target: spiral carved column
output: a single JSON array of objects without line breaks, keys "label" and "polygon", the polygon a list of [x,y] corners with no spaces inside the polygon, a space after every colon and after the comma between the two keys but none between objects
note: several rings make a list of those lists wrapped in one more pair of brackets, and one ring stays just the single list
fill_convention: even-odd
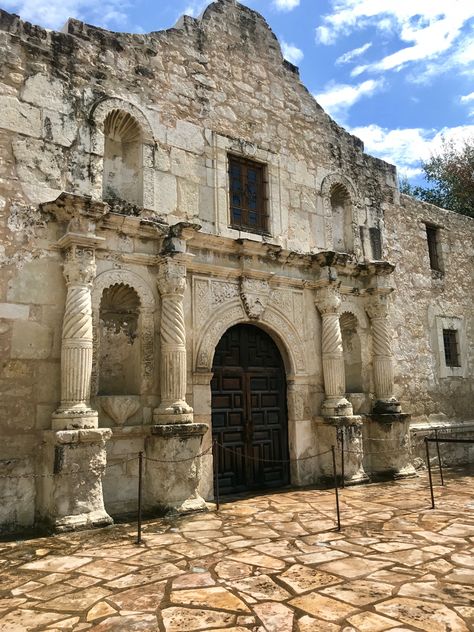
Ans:
[{"label": "spiral carved column", "polygon": [[370,318],[372,331],[373,349],[374,383],[375,388],[376,402],[374,406],[374,412],[381,413],[400,413],[400,404],[393,395],[394,385],[394,379],[393,360],[391,346],[391,338],[387,321],[388,311],[386,299],[384,296],[375,296],[367,309]]},{"label": "spiral carved column", "polygon": [[158,277],[158,286],[162,301],[160,334],[161,352],[160,382],[161,386],[161,405],[153,413],[154,422],[159,424],[180,423],[189,423],[193,421],[193,410],[186,402],[187,369],[186,356],[186,342],[183,300],[184,293],[186,286],[186,270],[184,264],[171,260],[167,260],[161,265]]},{"label": "spiral carved column", "polygon": [[352,415],[352,407],[350,403],[345,397],[345,378],[342,339],[339,318],[339,313],[341,301],[337,287],[330,285],[319,289],[317,293],[316,304],[322,319],[322,358],[325,393],[326,398],[322,407],[322,416],[329,416]]},{"label": "spiral carved column", "polygon": [[96,411],[92,410],[89,403],[92,367],[93,338],[91,292],[92,283],[96,272],[94,248],[72,244],[66,252],[64,270],[67,286],[67,294],[62,333],[61,366],[61,403],[59,408],[53,415],[52,426],[54,430],[89,428],[96,428],[98,424]]}]

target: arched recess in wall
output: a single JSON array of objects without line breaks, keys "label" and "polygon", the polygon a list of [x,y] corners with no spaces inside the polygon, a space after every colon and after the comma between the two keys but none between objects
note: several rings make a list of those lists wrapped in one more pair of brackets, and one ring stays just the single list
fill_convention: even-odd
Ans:
[{"label": "arched recess in wall", "polygon": [[145,281],[132,272],[120,270],[110,270],[102,273],[96,277],[92,293],[93,328],[94,334],[93,365],[91,391],[92,395],[135,395],[149,393],[152,389],[154,370],[154,327],[155,297]]},{"label": "arched recess in wall", "polygon": [[363,392],[362,364],[361,341],[360,334],[358,330],[358,322],[355,316],[349,312],[344,312],[340,318],[340,324],[341,330],[345,372],[346,390],[347,393],[359,393]]},{"label": "arched recess in wall", "polygon": [[122,202],[154,210],[154,175],[153,171],[154,153],[154,140],[151,126],[145,115],[137,106],[116,98],[110,98],[99,102],[93,108],[90,116],[91,126],[91,153],[97,155],[102,164],[97,166],[102,174],[100,197],[110,202]]},{"label": "arched recess in wall", "polygon": [[359,231],[358,211],[359,203],[355,188],[347,177],[337,174],[331,174],[325,177],[321,186],[321,193],[323,200],[325,213],[326,245],[337,252],[355,253],[357,257],[362,254]]}]

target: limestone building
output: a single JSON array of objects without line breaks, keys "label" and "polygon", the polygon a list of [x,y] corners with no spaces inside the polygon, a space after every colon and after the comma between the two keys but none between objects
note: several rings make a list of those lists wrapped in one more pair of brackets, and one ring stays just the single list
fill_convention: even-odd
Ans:
[{"label": "limestone building", "polygon": [[110,523],[112,516],[136,509],[138,452],[145,452],[145,504],[150,508],[197,509],[213,496],[212,438],[217,445],[219,485],[226,492],[315,483],[331,474],[331,445],[348,450],[344,477],[353,484],[375,476],[414,474],[409,424],[469,420],[473,402],[473,221],[399,195],[395,167],[365,154],[362,142],[342,129],[323,111],[299,80],[297,68],[283,59],[278,42],[261,15],[231,0],[216,0],[199,19],[184,17],[173,29],[142,35],[116,34],[70,19],[63,32],[47,31],[0,12],[0,208],[1,212],[0,341],[0,524],[7,530],[48,522],[58,529]]}]

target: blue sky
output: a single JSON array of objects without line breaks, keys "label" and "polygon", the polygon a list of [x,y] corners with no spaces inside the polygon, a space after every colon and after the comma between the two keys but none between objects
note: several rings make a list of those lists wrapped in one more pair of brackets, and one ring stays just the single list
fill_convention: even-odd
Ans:
[{"label": "blue sky", "polygon": [[[368,152],[395,164],[414,182],[421,182],[419,161],[428,157],[439,148],[443,136],[457,140],[474,137],[474,0],[245,0],[244,4],[262,13],[281,42],[285,58],[299,66],[303,82],[335,120],[364,141]],[[69,16],[116,31],[145,32],[172,27],[182,13],[198,16],[210,0],[106,0],[100,3],[96,0],[3,0],[3,8],[37,24],[51,28],[61,28]]]}]

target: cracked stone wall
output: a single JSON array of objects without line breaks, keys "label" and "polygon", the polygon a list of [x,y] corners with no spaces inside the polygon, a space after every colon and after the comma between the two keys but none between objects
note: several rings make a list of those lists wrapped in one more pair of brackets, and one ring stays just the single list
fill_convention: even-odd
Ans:
[{"label": "cracked stone wall", "polygon": [[[189,219],[202,225],[202,230],[229,239],[262,239],[228,226],[227,152],[264,161],[268,168],[270,244],[301,254],[334,248],[330,192],[333,185],[342,186],[351,211],[349,230],[358,262],[373,259],[369,229],[382,233],[383,257],[396,264],[392,319],[395,342],[397,393],[406,408],[422,420],[441,413],[450,418],[471,418],[474,384],[472,377],[472,278],[473,222],[398,195],[395,167],[365,154],[362,142],[331,121],[300,81],[296,67],[283,60],[278,42],[261,16],[231,0],[220,0],[212,5],[200,20],[184,17],[173,29],[147,34],[114,34],[70,19],[63,33],[47,31],[0,10],[0,434],[7,439],[0,445],[0,476],[22,474],[23,479],[4,478],[3,498],[18,499],[13,510],[10,501],[0,504],[0,523],[32,524],[34,512],[36,458],[43,431],[50,428],[51,415],[59,403],[61,328],[66,290],[56,243],[67,226],[38,210],[38,204],[56,199],[62,190],[101,199],[103,190],[104,123],[111,110],[121,109],[140,124],[143,149],[138,161],[143,178],[143,211],[130,204],[117,204],[114,223],[102,229],[108,246],[97,254],[98,273],[126,268],[150,288],[156,299],[146,335],[150,338],[158,326],[159,312],[155,273],[147,258],[156,254],[156,242],[127,229],[127,214],[163,218],[170,224]],[[140,426],[151,423],[151,410],[156,404],[158,351],[148,344],[148,365],[153,374],[139,396],[141,408],[117,431],[107,447],[113,468],[106,475],[106,497],[114,508],[132,506],[136,487],[136,466],[125,463],[127,456],[142,449],[145,435]],[[437,316],[462,317],[466,365],[463,377],[439,377],[434,326]],[[304,313],[310,385],[301,387],[312,394],[302,401],[310,437],[310,414],[317,414],[323,396],[319,341],[320,330],[311,290],[305,290]],[[443,226],[444,279],[432,278],[423,227],[425,220]],[[207,260],[217,268],[233,264],[231,257],[215,251]],[[189,279],[186,301],[190,346],[194,336]],[[363,382],[370,391],[370,349],[366,345]],[[95,397],[102,427],[113,423]],[[122,497],[113,481],[122,476]],[[189,399],[199,401],[199,385]]]}]

